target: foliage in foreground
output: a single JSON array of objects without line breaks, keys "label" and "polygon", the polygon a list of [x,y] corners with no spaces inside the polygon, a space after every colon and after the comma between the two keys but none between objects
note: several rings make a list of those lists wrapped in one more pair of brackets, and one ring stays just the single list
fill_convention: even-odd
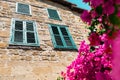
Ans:
[{"label": "foliage in foreground", "polygon": [[62,72],[61,75],[62,75],[64,80],[119,80],[120,78],[120,67],[119,63],[120,59],[119,60],[120,54],[120,15],[120,0],[83,0],[84,2],[89,3],[92,9],[90,11],[86,11],[86,9],[81,15],[81,19],[89,25],[90,25],[89,30],[90,28],[90,32],[88,38],[90,44],[86,44],[85,40],[81,42],[77,58],[68,66],[66,72]]}]

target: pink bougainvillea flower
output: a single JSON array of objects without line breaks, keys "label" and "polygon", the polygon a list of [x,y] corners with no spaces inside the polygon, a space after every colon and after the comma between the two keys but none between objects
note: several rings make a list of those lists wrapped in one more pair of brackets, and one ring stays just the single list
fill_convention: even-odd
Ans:
[{"label": "pink bougainvillea flower", "polygon": [[91,14],[92,18],[95,18],[99,15],[98,14],[94,9],[92,12],[91,10]]},{"label": "pink bougainvillea flower", "polygon": [[86,3],[91,1],[89,0],[83,0],[83,2],[87,2]]},{"label": "pink bougainvillea flower", "polygon": [[96,8],[97,7],[101,5],[104,1],[105,0],[91,0],[91,2],[90,2],[92,7]]},{"label": "pink bougainvillea flower", "polygon": [[90,13],[86,10],[80,15],[82,16],[80,16],[83,21],[88,23],[90,26],[92,18]]},{"label": "pink bougainvillea flower", "polygon": [[94,33],[91,33],[88,39],[89,39],[90,43],[90,45],[95,46],[99,45],[101,40],[100,39],[98,33],[92,32]]},{"label": "pink bougainvillea flower", "polygon": [[120,19],[120,11],[118,11],[117,15]]},{"label": "pink bougainvillea flower", "polygon": [[120,7],[118,7],[117,15],[120,19]]},{"label": "pink bougainvillea flower", "polygon": [[110,76],[107,74],[101,73],[103,72],[100,72],[96,73],[96,80],[112,80]]},{"label": "pink bougainvillea flower", "polygon": [[114,4],[113,6],[113,1],[111,0],[112,1],[108,1],[104,3],[102,7],[103,7],[103,13],[107,15],[107,16],[114,13],[115,9]]},{"label": "pink bougainvillea flower", "polygon": [[84,42],[86,41],[82,41],[80,45],[79,52],[80,53],[84,52],[88,53],[90,48],[90,46],[89,45]]},{"label": "pink bougainvillea flower", "polygon": [[113,51],[113,68],[112,73],[113,79],[118,80],[120,80],[120,63],[119,65],[120,57],[120,31],[117,36],[116,34],[117,37],[114,39],[113,44],[113,49],[112,47]]},{"label": "pink bougainvillea flower", "polygon": [[104,42],[109,40],[108,34],[105,33],[101,35],[100,36],[101,41],[105,41]]},{"label": "pink bougainvillea flower", "polygon": [[101,72],[98,72],[97,74],[96,72],[96,80],[106,80],[104,79],[105,75]]},{"label": "pink bougainvillea flower", "polygon": [[120,4],[120,0],[115,0],[115,4]]},{"label": "pink bougainvillea flower", "polygon": [[102,23],[102,19],[103,20],[101,15],[97,20],[101,23]]}]

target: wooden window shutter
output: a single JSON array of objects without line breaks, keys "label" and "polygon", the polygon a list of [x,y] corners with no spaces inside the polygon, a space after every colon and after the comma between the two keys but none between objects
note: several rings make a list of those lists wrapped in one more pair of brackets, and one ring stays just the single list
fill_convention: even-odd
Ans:
[{"label": "wooden window shutter", "polygon": [[55,49],[69,49],[67,50],[72,49],[77,49],[75,44],[72,38],[72,37],[69,32],[66,26],[59,25],[53,24],[48,25],[50,26],[50,31],[53,44]]}]

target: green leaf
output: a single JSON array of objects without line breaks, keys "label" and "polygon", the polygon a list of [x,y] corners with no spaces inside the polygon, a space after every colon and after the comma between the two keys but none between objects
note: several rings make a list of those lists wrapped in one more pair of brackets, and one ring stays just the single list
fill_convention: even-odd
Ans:
[{"label": "green leaf", "polygon": [[106,29],[103,29],[99,31],[99,34],[102,34],[106,32]]},{"label": "green leaf", "polygon": [[64,80],[63,77],[58,77],[57,80]]},{"label": "green leaf", "polygon": [[89,28],[91,32],[93,32],[95,28],[94,26],[90,26]]},{"label": "green leaf", "polygon": [[90,52],[93,52],[95,49],[95,47],[93,46],[90,47]]},{"label": "green leaf", "polygon": [[113,14],[109,16],[110,21],[113,25],[117,25],[120,26],[120,18],[119,18],[114,14]]},{"label": "green leaf", "polygon": [[96,11],[98,14],[102,14],[102,6],[98,6],[96,9]]}]

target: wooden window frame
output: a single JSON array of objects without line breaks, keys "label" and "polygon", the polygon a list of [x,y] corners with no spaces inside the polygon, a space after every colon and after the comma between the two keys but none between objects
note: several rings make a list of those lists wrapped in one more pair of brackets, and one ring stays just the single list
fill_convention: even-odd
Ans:
[{"label": "wooden window frame", "polygon": [[[26,46],[40,46],[39,41],[37,27],[36,22],[32,21],[25,20],[15,19],[13,18],[11,22],[11,27],[10,36],[9,45],[16,45],[21,46],[19,45]],[[15,21],[22,21],[23,23],[23,42],[16,42],[14,41],[15,27]],[[35,38],[35,43],[28,43],[27,40],[27,33],[28,31],[26,29],[26,22],[32,22],[33,24],[34,31],[33,31]]]},{"label": "wooden window frame", "polygon": [[53,9],[50,10],[55,10],[57,12],[58,18],[59,19],[53,18],[51,17],[48,10],[49,9],[51,8],[47,8],[47,12],[48,16],[50,19],[59,20],[61,21],[63,19],[60,17],[60,13],[57,11],[59,10]]}]

